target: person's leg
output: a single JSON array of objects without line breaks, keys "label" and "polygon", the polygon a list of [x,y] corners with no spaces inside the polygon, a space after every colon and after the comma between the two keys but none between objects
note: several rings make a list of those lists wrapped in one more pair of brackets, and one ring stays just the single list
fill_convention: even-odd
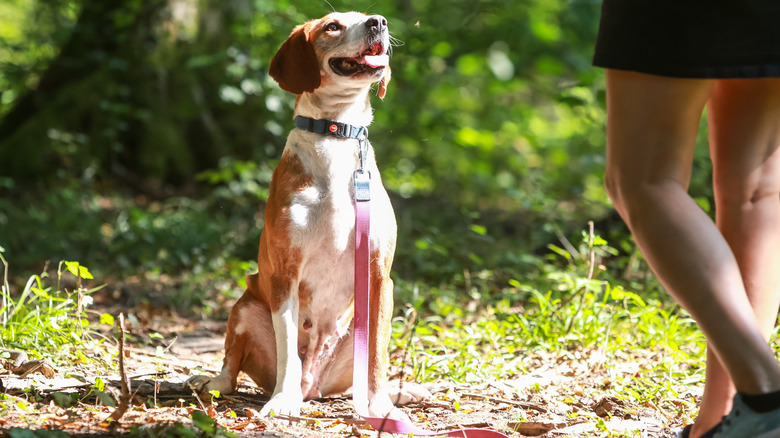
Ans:
[{"label": "person's leg", "polygon": [[700,436],[711,429],[720,422],[722,418],[728,414],[732,406],[732,400],[736,392],[734,385],[727,371],[711,347],[708,346],[704,389],[699,407],[699,412],[691,429],[690,438],[696,438]]},{"label": "person's leg", "polygon": [[749,394],[760,394],[780,389],[780,366],[765,342],[746,294],[739,266],[733,252],[716,226],[687,193],[694,145],[702,110],[715,85],[715,81],[665,78],[637,73],[607,70],[607,189],[618,211],[628,225],[646,259],[666,288],[695,319],[709,340],[740,391]]},{"label": "person's leg", "polygon": [[[735,255],[747,294],[755,313],[764,338],[768,339],[774,328],[780,303],[780,151],[780,79],[721,80],[715,85],[708,107],[711,156],[714,168],[713,178],[716,206],[716,223]],[[700,408],[691,436],[696,437],[716,424],[729,412],[735,391],[732,381],[716,356],[710,351],[708,357],[705,389]]]}]

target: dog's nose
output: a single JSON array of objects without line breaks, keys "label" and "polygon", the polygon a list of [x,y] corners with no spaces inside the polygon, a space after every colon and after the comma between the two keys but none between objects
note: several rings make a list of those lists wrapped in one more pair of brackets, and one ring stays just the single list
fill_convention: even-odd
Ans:
[{"label": "dog's nose", "polygon": [[369,17],[366,21],[366,27],[370,32],[374,32],[378,33],[386,29],[387,25],[387,21],[386,18],[380,15],[374,15]]}]

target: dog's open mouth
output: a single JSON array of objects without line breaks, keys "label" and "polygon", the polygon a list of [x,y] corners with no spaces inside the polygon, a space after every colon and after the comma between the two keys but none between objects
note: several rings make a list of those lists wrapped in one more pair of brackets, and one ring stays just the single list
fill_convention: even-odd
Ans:
[{"label": "dog's open mouth", "polygon": [[353,76],[366,73],[372,74],[388,66],[389,62],[389,56],[381,42],[378,41],[370,45],[368,49],[356,57],[348,58],[334,58],[330,59],[329,63],[334,72],[342,76]]}]

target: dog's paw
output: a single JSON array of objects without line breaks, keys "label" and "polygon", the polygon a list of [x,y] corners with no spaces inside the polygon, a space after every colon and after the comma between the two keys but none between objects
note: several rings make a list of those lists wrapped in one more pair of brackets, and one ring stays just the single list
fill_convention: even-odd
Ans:
[{"label": "dog's paw", "polygon": [[188,378],[183,384],[183,388],[186,390],[192,390],[199,394],[203,392],[206,387],[213,378],[209,376],[200,375],[196,375]]},{"label": "dog's paw", "polygon": [[229,379],[225,378],[221,376],[213,377],[201,375],[195,375],[197,376],[192,376],[186,380],[183,384],[185,390],[193,390],[198,394],[205,393],[211,391],[217,391],[221,394],[227,394],[232,393],[234,389]]},{"label": "dog's paw", "polygon": [[389,397],[393,404],[397,406],[401,406],[411,403],[417,403],[432,398],[432,394],[428,389],[421,385],[416,383],[407,382],[399,380],[394,380],[387,383],[387,389]]},{"label": "dog's paw", "polygon": [[261,409],[260,414],[262,416],[279,415],[300,416],[301,405],[303,404],[302,392],[295,392],[291,393],[287,392],[281,392],[273,395],[269,402]]},{"label": "dog's paw", "polygon": [[368,410],[370,416],[378,418],[387,418],[397,420],[404,422],[409,422],[410,420],[407,415],[393,404],[388,394],[379,395],[379,394],[369,399]]}]

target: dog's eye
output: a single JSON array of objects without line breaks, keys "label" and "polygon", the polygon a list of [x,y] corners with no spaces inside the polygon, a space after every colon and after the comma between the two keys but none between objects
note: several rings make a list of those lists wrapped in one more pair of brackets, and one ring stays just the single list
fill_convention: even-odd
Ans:
[{"label": "dog's eye", "polygon": [[337,23],[333,22],[335,23],[331,23],[326,26],[326,30],[331,32],[335,32],[341,30],[342,27]]}]

